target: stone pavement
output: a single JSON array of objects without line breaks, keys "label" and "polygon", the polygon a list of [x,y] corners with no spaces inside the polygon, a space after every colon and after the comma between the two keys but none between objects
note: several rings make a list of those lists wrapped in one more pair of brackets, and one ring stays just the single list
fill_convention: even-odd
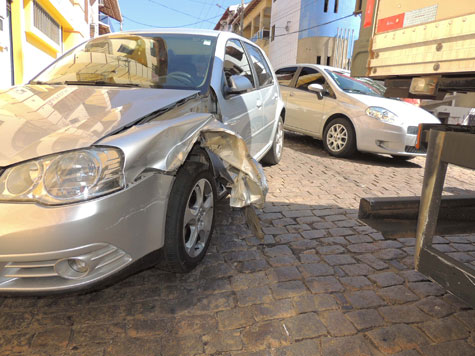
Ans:
[{"label": "stone pavement", "polygon": [[[283,161],[277,166],[265,168],[270,186],[267,206],[259,213],[266,235],[264,241],[254,238],[245,225],[241,211],[229,209],[227,200],[220,203],[216,231],[208,255],[198,268],[186,275],[168,274],[153,268],[139,273],[111,287],[90,294],[36,298],[0,298],[0,355],[82,355],[86,356],[135,355],[190,356],[194,355],[259,356],[367,355],[428,356],[475,356],[475,311],[412,269],[415,238],[388,240],[356,218],[360,196],[420,195],[424,160],[420,158],[400,164],[390,158],[372,155],[359,155],[350,161],[327,156],[319,142],[299,135],[287,134]],[[437,237],[438,248],[469,264],[475,264],[475,236]],[[450,166],[445,186],[448,194],[458,194],[475,190],[474,172]]]}]

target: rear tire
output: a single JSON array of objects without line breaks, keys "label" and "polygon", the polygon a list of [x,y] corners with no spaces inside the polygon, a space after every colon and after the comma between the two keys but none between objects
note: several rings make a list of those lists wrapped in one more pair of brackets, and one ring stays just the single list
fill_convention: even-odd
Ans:
[{"label": "rear tire", "polygon": [[337,157],[351,157],[356,151],[356,137],[354,129],[351,123],[345,118],[335,118],[325,127],[323,138],[323,144],[326,151],[330,154]]},{"label": "rear tire", "polygon": [[169,198],[166,218],[165,235],[165,241],[162,251],[161,267],[169,271],[181,273],[190,271],[196,267],[204,257],[209,246],[214,226],[216,196],[216,185],[212,174],[203,164],[196,162],[187,162],[179,169]]},{"label": "rear tire", "polygon": [[262,162],[271,165],[275,165],[279,163],[282,157],[283,149],[284,138],[283,121],[281,117],[280,117],[274,137],[273,143],[271,148],[262,159]]}]

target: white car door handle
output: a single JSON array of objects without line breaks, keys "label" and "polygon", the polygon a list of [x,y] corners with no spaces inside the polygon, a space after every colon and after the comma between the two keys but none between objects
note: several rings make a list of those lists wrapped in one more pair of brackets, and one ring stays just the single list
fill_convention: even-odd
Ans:
[{"label": "white car door handle", "polygon": [[275,100],[279,97],[278,96],[276,92],[272,98],[274,100]]},{"label": "white car door handle", "polygon": [[261,108],[262,106],[262,101],[261,100],[257,100],[256,103],[257,108]]}]

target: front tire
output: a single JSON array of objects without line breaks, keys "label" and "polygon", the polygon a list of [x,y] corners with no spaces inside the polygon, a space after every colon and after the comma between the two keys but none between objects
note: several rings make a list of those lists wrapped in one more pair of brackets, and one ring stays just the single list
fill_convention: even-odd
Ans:
[{"label": "front tire", "polygon": [[351,123],[346,118],[335,118],[325,127],[323,138],[323,144],[326,151],[330,154],[337,157],[351,157],[356,151],[356,137],[354,129]]},{"label": "front tire", "polygon": [[262,162],[271,165],[275,165],[279,163],[282,157],[283,149],[284,138],[283,121],[280,116],[279,120],[271,149],[270,149],[262,159]]},{"label": "front tire", "polygon": [[196,267],[204,257],[209,246],[214,226],[216,195],[216,185],[212,174],[201,163],[193,162],[187,162],[179,170],[170,195],[168,204],[165,231],[165,242],[162,255],[162,267],[168,271],[181,273],[190,271]]}]

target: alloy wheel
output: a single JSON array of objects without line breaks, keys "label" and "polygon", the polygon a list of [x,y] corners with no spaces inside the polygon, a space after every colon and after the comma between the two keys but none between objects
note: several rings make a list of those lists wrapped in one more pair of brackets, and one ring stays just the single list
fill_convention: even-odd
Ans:
[{"label": "alloy wheel", "polygon": [[198,256],[203,250],[210,235],[213,221],[214,205],[214,201],[213,190],[210,182],[207,179],[203,178],[197,181],[188,198],[184,214],[183,229],[183,235],[185,251],[191,258]]},{"label": "alloy wheel", "polygon": [[348,139],[348,132],[344,125],[337,123],[329,128],[326,139],[327,145],[332,151],[337,152],[341,151],[347,143]]}]

